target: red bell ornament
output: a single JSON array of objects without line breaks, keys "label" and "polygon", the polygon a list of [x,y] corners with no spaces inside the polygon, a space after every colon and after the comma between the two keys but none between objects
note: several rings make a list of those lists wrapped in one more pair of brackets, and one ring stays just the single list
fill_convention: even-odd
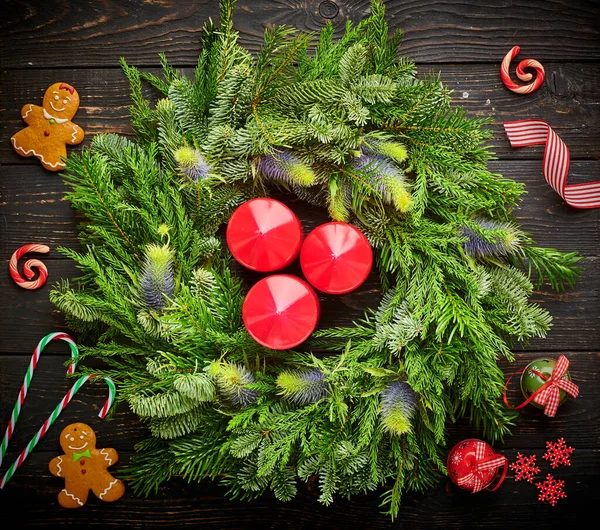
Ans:
[{"label": "red bell ornament", "polygon": [[266,277],[255,284],[248,293],[244,301],[242,309],[243,320],[248,333],[260,344],[270,349],[281,350],[293,348],[306,340],[313,333],[319,318],[320,308],[317,296],[311,287],[304,281],[294,276],[278,274]]},{"label": "red bell ornament", "polygon": [[[493,448],[485,442],[477,439],[467,439],[455,445],[448,454],[447,463],[447,469],[452,482],[462,489],[475,493],[485,488],[494,491],[499,488],[507,473],[507,458],[495,452]],[[502,467],[501,473],[497,483],[494,487],[490,487]]]},{"label": "red bell ornament", "polygon": [[246,202],[236,209],[229,221],[226,232],[226,238],[229,249],[235,259],[246,268],[259,272],[270,272],[282,269],[290,264],[298,256],[303,238],[302,228],[298,218],[289,208],[279,201],[268,198],[257,198]]},{"label": "red bell ornament", "polygon": [[339,222],[331,222],[319,226],[308,235],[302,247],[300,254],[300,263],[304,274],[310,284],[320,291],[331,294],[345,294],[357,289],[366,279],[371,269],[373,261],[373,253],[369,242],[362,232],[350,224]]}]

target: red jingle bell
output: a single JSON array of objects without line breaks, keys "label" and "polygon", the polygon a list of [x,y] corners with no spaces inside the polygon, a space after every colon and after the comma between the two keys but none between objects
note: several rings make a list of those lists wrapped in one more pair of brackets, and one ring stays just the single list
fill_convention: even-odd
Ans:
[{"label": "red jingle bell", "polygon": [[255,284],[248,293],[244,301],[242,309],[243,320],[248,333],[260,344],[270,349],[283,350],[293,348],[306,340],[313,332],[318,321],[320,310],[318,298],[312,288],[304,281],[294,276],[278,274],[266,277]]},{"label": "red jingle bell", "polygon": [[304,274],[308,281],[317,289],[329,294],[345,294],[357,289],[366,279],[372,267],[373,255],[370,243],[362,232],[350,224],[339,222],[331,222],[319,226],[308,235],[302,247],[300,254],[300,263]]},{"label": "red jingle bell", "polygon": [[290,264],[298,256],[303,238],[302,227],[296,215],[286,206],[281,202],[268,198],[257,198],[246,202],[237,208],[231,217],[227,226],[226,237],[228,247],[234,258],[246,268],[259,272],[270,272],[282,269]]},{"label": "red jingle bell", "polygon": [[485,442],[477,439],[467,439],[455,445],[448,454],[447,463],[447,469],[452,482],[462,489],[475,493],[491,485],[498,473],[499,468],[504,468],[497,485],[490,490],[494,491],[499,487],[506,476],[507,468],[507,460],[504,456],[497,454],[491,446]]}]

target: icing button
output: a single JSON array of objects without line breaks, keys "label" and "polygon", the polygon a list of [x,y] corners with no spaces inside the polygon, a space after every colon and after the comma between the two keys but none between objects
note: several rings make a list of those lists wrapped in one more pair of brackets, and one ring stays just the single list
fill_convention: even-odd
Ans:
[{"label": "icing button", "polygon": [[50,124],[54,124],[55,122],[55,120],[53,119],[51,119],[49,120]]},{"label": "icing button", "polygon": [[44,133],[45,136],[49,136],[50,134],[51,133],[47,130],[45,130]]},{"label": "icing button", "polygon": [[85,460],[81,459],[80,461],[80,465],[82,465],[83,466],[85,462]]},{"label": "icing button", "polygon": [[86,472],[85,468],[84,470],[83,468],[81,471],[82,474],[85,474]]}]

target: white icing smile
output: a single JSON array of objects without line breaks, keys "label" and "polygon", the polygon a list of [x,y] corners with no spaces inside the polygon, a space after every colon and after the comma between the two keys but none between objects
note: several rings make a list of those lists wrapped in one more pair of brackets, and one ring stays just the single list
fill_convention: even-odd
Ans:
[{"label": "white icing smile", "polygon": [[60,109],[54,106],[53,102],[50,102],[50,106],[57,112],[61,112],[65,110],[65,107],[61,108]]},{"label": "white icing smile", "polygon": [[88,442],[86,442],[86,443],[79,447],[68,446],[69,449],[72,450],[79,451],[84,448],[88,445]]}]

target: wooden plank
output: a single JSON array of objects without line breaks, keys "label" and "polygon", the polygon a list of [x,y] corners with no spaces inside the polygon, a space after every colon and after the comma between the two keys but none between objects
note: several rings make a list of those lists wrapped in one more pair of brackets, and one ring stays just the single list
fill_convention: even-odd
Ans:
[{"label": "wooden plank", "polygon": [[[282,505],[270,495],[250,503],[225,500],[223,489],[211,483],[195,486],[177,477],[148,500],[135,498],[130,490],[118,503],[107,507],[94,498],[81,510],[61,510],[55,498],[63,483],[48,474],[47,463],[59,450],[57,439],[61,427],[72,421],[85,421],[98,430],[100,441],[118,448],[122,457],[117,469],[123,470],[131,455],[133,444],[144,437],[144,427],[122,404],[113,421],[103,422],[96,417],[106,393],[102,385],[85,386],[0,497],[0,506],[21,519],[23,527],[44,526],[167,528],[190,526],[201,528],[395,528],[459,528],[588,527],[590,506],[600,498],[600,466],[598,400],[600,393],[598,362],[600,299],[600,212],[571,210],[546,186],[540,174],[542,147],[511,150],[499,123],[504,120],[534,117],[547,120],[566,142],[575,161],[570,174],[574,182],[598,179],[600,54],[600,4],[586,0],[561,0],[481,3],[456,0],[387,1],[389,25],[407,30],[402,51],[418,61],[422,75],[427,71],[441,72],[442,79],[455,91],[453,99],[472,115],[496,119],[492,144],[501,160],[490,167],[526,183],[530,194],[515,213],[524,228],[534,233],[542,244],[566,250],[581,250],[587,257],[584,275],[573,293],[534,295],[555,317],[555,327],[547,341],[535,340],[513,365],[501,364],[507,373],[538,357],[566,352],[582,395],[561,407],[556,418],[550,419],[527,406],[510,438],[495,447],[513,460],[517,451],[542,455],[545,441],[563,436],[576,448],[571,467],[551,471],[565,481],[568,498],[552,509],[537,502],[535,487],[508,479],[498,493],[464,494],[443,481],[428,494],[406,494],[397,523],[379,513],[379,492],[336,502],[329,509],[317,504],[314,487],[300,485],[298,499]],[[0,163],[3,167],[0,182],[0,259],[5,262],[16,247],[39,237],[55,246],[76,246],[75,215],[61,199],[65,189],[58,176],[44,172],[34,160],[15,156],[7,139],[23,125],[17,113],[24,103],[39,103],[45,87],[58,80],[71,81],[82,94],[82,107],[76,120],[91,136],[99,132],[130,132],[127,116],[128,89],[116,61],[123,54],[131,64],[156,67],[158,51],[165,51],[173,63],[188,70],[196,62],[201,24],[218,13],[217,0],[44,0],[28,0],[16,6],[6,4],[0,24],[0,117]],[[64,328],[62,318],[47,301],[49,284],[39,291],[27,292],[16,287],[5,272],[0,278],[0,323],[0,425],[5,426],[33,348],[44,333]],[[265,25],[282,22],[317,31],[330,16],[338,37],[347,18],[358,20],[367,14],[368,0],[240,0],[236,23],[242,44],[255,53]],[[69,386],[62,363],[67,360],[65,344],[51,344],[44,354],[7,457],[6,468]],[[526,98],[510,93],[500,83],[498,69],[502,57],[515,43],[523,47],[521,56],[539,59],[546,67],[547,79],[541,90]],[[322,299],[325,325],[345,324],[376,303],[379,295],[374,275],[359,291],[345,297]],[[50,282],[77,274],[73,265],[54,252],[49,256]],[[477,434],[463,420],[448,428],[449,443]],[[296,204],[308,229],[326,218],[322,211],[305,211]],[[551,469],[541,461],[544,474]]]},{"label": "wooden plank", "polygon": [[[535,449],[545,447],[545,441],[563,436],[578,449],[596,449],[600,431],[600,411],[596,405],[600,399],[600,373],[597,369],[600,358],[599,352],[565,352],[571,362],[570,373],[580,389],[580,396],[575,400],[569,400],[561,406],[555,418],[547,418],[540,410],[530,405],[523,409],[512,431],[512,435],[505,438],[504,444],[497,444],[499,451],[516,447]],[[106,386],[100,382],[84,386],[61,416],[49,435],[40,442],[38,451],[51,451],[56,445],[56,436],[64,426],[77,421],[86,422],[109,440],[119,440],[119,448],[130,451],[134,449],[135,444],[148,436],[148,431],[136,416],[129,411],[127,405],[120,403],[112,420],[103,422],[97,416],[106,396]],[[11,444],[13,454],[26,444],[73,383],[65,377],[65,363],[71,358],[64,353],[69,350],[64,343],[52,343],[44,350]],[[25,352],[19,355],[0,355],[0,427],[7,424],[29,362],[30,352]],[[539,352],[517,353],[515,362],[500,361],[500,365],[507,376],[517,370],[523,368],[531,361],[541,357],[557,358],[557,352]],[[448,425],[448,443],[452,445],[464,437],[481,435],[465,419]],[[516,376],[510,385],[509,400],[516,405],[523,401]],[[32,353],[38,338],[32,335],[21,337],[21,349],[30,348]],[[93,367],[98,365],[98,361],[86,359],[83,364]]]},{"label": "wooden plank", "polygon": [[[107,396],[107,385],[101,381],[94,381],[83,386],[50,430],[48,435],[39,442],[36,451],[49,451],[55,449],[58,434],[65,426],[78,421],[86,423],[96,430],[99,438],[104,435],[110,440],[119,440],[119,445],[125,450],[133,451],[135,444],[149,435],[139,418],[130,412],[126,404],[119,404],[109,420],[102,420],[97,416]],[[66,363],[70,358],[68,346],[62,341],[54,341],[47,346],[42,354],[10,445],[9,451],[11,455],[19,452],[29,441],[75,381],[66,377]],[[34,348],[42,335],[23,335],[21,339],[23,355],[2,356],[0,369],[0,428],[5,428],[8,422]],[[98,361],[86,360],[83,364],[91,367],[98,366]]]},{"label": "wooden plank", "polygon": [[[598,174],[598,153],[600,149],[600,116],[597,110],[600,100],[597,88],[600,84],[600,64],[577,63],[576,64],[553,63],[546,64],[547,80],[541,89],[532,95],[525,97],[509,92],[501,83],[497,64],[474,65],[454,64],[420,65],[420,76],[440,73],[443,81],[452,89],[455,106],[464,106],[469,115],[494,119],[495,123],[492,128],[495,137],[489,142],[499,158],[508,160],[529,159],[542,160],[542,147],[513,150],[509,145],[501,125],[502,121],[536,117],[546,120],[569,146],[573,159],[588,159],[596,161],[595,171],[588,178]],[[22,158],[14,152],[8,138],[25,125],[18,114],[25,103],[41,104],[44,91],[49,85],[59,80],[71,83],[78,89],[82,99],[81,107],[74,121],[86,130],[85,146],[94,134],[105,132],[131,134],[127,108],[130,103],[129,90],[125,77],[115,62],[110,69],[98,70],[66,68],[59,70],[7,70],[3,72],[3,89],[0,93],[0,107],[3,111],[3,119],[0,123],[0,137],[7,139],[0,143],[0,162],[4,164],[24,164],[39,165],[35,158]],[[187,75],[194,75],[190,69],[183,69]],[[154,67],[149,71],[158,72]]]},{"label": "wooden plank", "polygon": [[[600,342],[598,319],[600,304],[600,260],[597,256],[600,236],[599,223],[599,210],[574,211],[562,204],[560,199],[538,176],[517,214],[524,228],[534,234],[541,244],[558,248],[565,251],[580,250],[584,253],[596,254],[583,261],[584,273],[575,290],[557,294],[545,289],[534,297],[535,301],[544,305],[555,317],[555,324],[548,340],[533,340],[527,348],[535,350],[584,349],[595,348]],[[53,250],[60,245],[77,248],[78,244],[75,229],[75,217],[68,203],[60,200],[65,189],[58,175],[45,176],[41,169],[28,166],[5,166],[0,188],[5,227],[0,245],[0,259],[7,260],[15,249],[27,242],[47,243]],[[0,337],[0,352],[19,352],[24,329],[30,330],[36,337],[63,327],[62,315],[53,308],[46,296],[51,285],[62,278],[77,277],[75,265],[54,251],[48,257],[49,281],[41,290],[25,291],[16,286],[7,274],[0,276],[0,291],[5,302],[0,311],[5,330]],[[376,306],[380,295],[377,275],[373,272],[367,282],[357,291],[341,297],[322,296],[322,326],[347,325],[354,319],[361,317],[364,310]],[[307,232],[327,219],[326,212],[285,196],[304,223]],[[538,162],[502,163],[514,176],[539,171]],[[590,162],[578,162],[573,167],[584,167],[583,173],[589,172]],[[240,270],[251,283],[257,277]],[[297,274],[302,273],[297,265],[290,272]]]},{"label": "wooden plank", "polygon": [[[149,0],[142,3],[109,0],[99,3],[92,0],[46,1],[31,0],[25,8],[5,10],[0,51],[0,63],[4,68],[61,67],[68,61],[81,65],[98,67],[114,65],[120,55],[137,64],[155,64],[158,51],[168,52],[176,65],[192,65],[196,62],[201,25],[210,17],[217,18],[217,0]],[[419,2],[387,2],[390,29],[402,28],[407,33],[402,50],[420,62],[499,62],[512,46],[519,43],[527,56],[548,62],[559,57],[564,62],[600,60],[597,42],[599,33],[598,18],[600,9],[597,3],[588,1],[553,0],[542,5],[534,0],[508,4],[466,3],[461,0],[424,0]],[[289,24],[305,30],[317,31],[330,19],[339,37],[348,18],[357,21],[368,14],[369,0],[324,1],[318,0],[239,0],[234,26],[240,33],[240,43],[252,51],[257,51],[265,27],[274,24]]]},{"label": "wooden plank", "polygon": [[[3,217],[4,229],[0,238],[0,259],[8,259],[15,249],[27,242],[36,241],[46,243],[52,248],[58,246],[77,247],[76,216],[69,203],[62,199],[67,189],[59,175],[51,174],[36,166],[9,165],[3,167],[0,182],[0,211]],[[586,256],[598,256],[600,249],[600,210],[577,210],[570,207],[547,185],[541,173],[541,161],[493,161],[489,163],[490,170],[524,183],[528,192],[514,214],[523,229],[533,234],[539,245],[553,247],[563,251],[577,251]],[[291,196],[284,196],[285,202],[290,202],[309,228],[319,221],[328,221],[324,211],[300,202]],[[571,165],[571,182],[584,182],[596,174],[597,162],[585,161],[574,161]],[[58,253],[51,253],[47,259],[59,258]]]},{"label": "wooden plank", "polygon": [[[516,447],[528,448],[530,452],[542,453],[545,448],[545,441],[554,440],[562,436],[572,445],[582,449],[586,448],[593,449],[597,448],[600,434],[600,414],[596,405],[600,399],[600,389],[597,385],[600,381],[600,374],[597,368],[600,354],[596,352],[576,352],[562,351],[570,361],[569,370],[574,382],[579,386],[580,393],[577,399],[570,399],[561,405],[555,418],[546,417],[541,410],[530,405],[521,409],[515,426],[511,429],[512,435],[506,437],[503,443],[496,444],[496,448],[501,451]],[[506,377],[523,368],[533,360],[545,357],[558,358],[559,352],[529,352],[515,354],[515,361],[510,363],[502,359],[499,363]],[[469,424],[465,418],[448,426],[448,438],[449,444],[457,443],[469,433],[476,437],[479,435]],[[508,401],[515,406],[522,403],[524,399],[519,387],[519,376],[517,375],[509,383]]]},{"label": "wooden plank", "polygon": [[[472,495],[457,489],[445,478],[425,493],[405,493],[396,523],[392,523],[388,517],[380,513],[380,490],[349,499],[337,498],[329,508],[317,503],[318,492],[312,483],[298,483],[298,494],[292,502],[280,503],[270,494],[249,502],[226,499],[226,489],[213,482],[189,483],[181,478],[174,478],[148,498],[139,498],[128,488],[123,498],[107,507],[92,495],[85,506],[76,510],[60,509],[56,497],[64,485],[64,481],[49,474],[47,467],[50,459],[62,453],[55,439],[55,451],[33,453],[2,492],[2,502],[6,509],[20,507],[14,516],[19,518],[23,528],[31,527],[54,528],[60,525],[90,528],[124,528],[165,529],[189,527],[207,529],[289,528],[379,530],[395,528],[428,529],[451,529],[478,528],[493,529],[520,528],[542,524],[544,528],[559,528],[588,527],[590,506],[597,500],[600,493],[597,477],[600,472],[600,450],[578,450],[572,457],[572,466],[551,471],[558,478],[564,480],[568,497],[552,508],[537,501],[537,489],[533,484],[514,482],[512,472],[498,491]],[[123,471],[131,453],[119,450],[120,461],[113,469]],[[97,442],[119,447],[120,440],[100,436]],[[512,461],[520,447],[503,453]],[[542,469],[547,474],[551,469],[543,460]],[[543,449],[539,448],[537,453],[540,460]]]},{"label": "wooden plank", "polygon": [[[554,325],[547,339],[533,339],[526,347],[526,351],[542,351],[583,350],[596,348],[600,343],[600,329],[598,325],[600,302],[600,259],[591,257],[587,261],[583,274],[575,289],[560,293],[555,293],[545,289],[534,294],[532,300],[547,309],[554,316]],[[48,292],[53,284],[61,279],[76,277],[79,273],[71,260],[48,260],[49,282],[37,291],[25,291],[16,286],[7,274],[0,277],[0,291],[3,301],[0,313],[3,331],[0,337],[0,353],[22,353],[23,336],[34,336],[36,341],[47,333],[59,330],[66,330],[63,316],[49,301]],[[350,326],[352,321],[362,317],[365,311],[376,307],[380,297],[379,283],[376,274],[372,273],[364,284],[355,292],[338,297],[323,294],[319,296],[322,312],[319,327]],[[297,265],[287,271],[292,274],[302,274]],[[246,279],[250,284],[257,279],[253,274],[246,274]]]}]

